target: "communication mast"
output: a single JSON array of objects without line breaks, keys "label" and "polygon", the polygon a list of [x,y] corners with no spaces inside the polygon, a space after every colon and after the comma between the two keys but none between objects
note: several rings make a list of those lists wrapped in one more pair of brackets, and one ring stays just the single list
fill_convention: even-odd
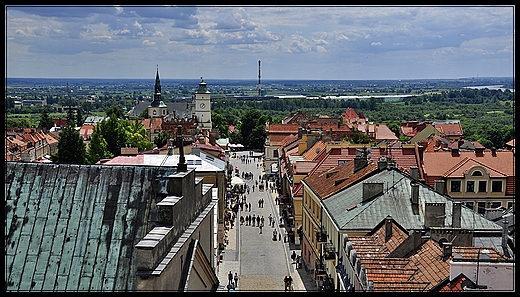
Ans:
[{"label": "communication mast", "polygon": [[258,96],[261,96],[261,72],[260,68],[261,66],[261,62],[259,59],[258,64]]}]

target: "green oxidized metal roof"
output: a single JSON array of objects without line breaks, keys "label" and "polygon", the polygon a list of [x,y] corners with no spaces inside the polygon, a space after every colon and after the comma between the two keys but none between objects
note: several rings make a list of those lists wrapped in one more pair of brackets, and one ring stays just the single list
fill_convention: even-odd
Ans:
[{"label": "green oxidized metal roof", "polygon": [[206,84],[203,80],[201,76],[201,82],[199,84],[198,90],[195,92],[199,94],[204,93],[211,93],[207,90],[207,86]]},{"label": "green oxidized metal roof", "polygon": [[158,167],[49,164],[35,163],[5,162],[6,169],[5,174],[5,286],[7,291],[128,291],[135,290],[135,246],[154,225],[153,217],[156,215],[150,206],[163,198],[159,179],[172,173],[172,168]]},{"label": "green oxidized metal roof", "polygon": [[[357,183],[323,200],[324,205],[338,225],[340,229],[349,230],[369,231],[388,215],[392,216],[401,225],[408,230],[416,228],[421,228],[424,224],[424,211],[426,203],[445,203],[445,224],[451,224],[452,212],[454,200],[447,196],[437,193],[432,187],[419,183],[418,208],[411,207],[411,178],[398,170],[391,170],[384,170]],[[472,229],[476,232],[501,232],[502,227],[486,218],[482,215],[462,205],[461,216],[461,228]],[[373,183],[383,183],[383,193],[362,203],[364,182]]]}]

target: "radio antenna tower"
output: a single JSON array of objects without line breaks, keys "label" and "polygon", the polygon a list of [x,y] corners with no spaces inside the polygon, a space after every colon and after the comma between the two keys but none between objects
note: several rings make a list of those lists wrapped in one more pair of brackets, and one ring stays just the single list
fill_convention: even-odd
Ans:
[{"label": "radio antenna tower", "polygon": [[261,65],[261,61],[259,59],[258,64],[258,96],[261,96],[261,73],[260,69]]}]

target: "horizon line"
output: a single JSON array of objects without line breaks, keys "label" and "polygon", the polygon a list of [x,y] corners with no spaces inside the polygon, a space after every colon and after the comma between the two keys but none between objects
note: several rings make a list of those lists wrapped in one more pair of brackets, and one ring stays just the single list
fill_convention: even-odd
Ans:
[{"label": "horizon line", "polygon": [[[363,79],[327,79],[305,78],[278,78],[262,79],[265,81],[288,80],[313,81],[325,80],[328,81],[359,81],[368,80],[391,81],[416,80],[443,80],[448,79],[452,80],[467,79],[481,79],[500,78],[504,78],[513,79],[514,76],[471,76],[469,77],[457,77],[435,78],[385,78]],[[125,78],[103,77],[6,77],[6,79],[99,79],[142,80],[155,80],[155,78]],[[210,79],[211,80],[234,80],[251,81],[255,81],[258,79],[250,78],[204,78],[204,80]],[[194,78],[173,78],[161,77],[161,80],[165,79],[166,80],[170,79],[173,80],[200,80],[200,77]]]}]

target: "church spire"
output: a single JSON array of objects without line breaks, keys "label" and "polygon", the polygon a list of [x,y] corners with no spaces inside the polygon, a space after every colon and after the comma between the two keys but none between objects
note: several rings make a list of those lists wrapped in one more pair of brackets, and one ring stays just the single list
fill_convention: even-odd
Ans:
[{"label": "church spire", "polygon": [[154,107],[160,106],[159,105],[161,101],[161,88],[159,76],[158,65],[157,66],[156,77],[155,81],[154,94],[153,101],[151,105]]},{"label": "church spire", "polygon": [[155,95],[159,94],[160,96],[161,92],[161,88],[159,76],[158,65],[157,66],[156,78],[155,83]]}]

